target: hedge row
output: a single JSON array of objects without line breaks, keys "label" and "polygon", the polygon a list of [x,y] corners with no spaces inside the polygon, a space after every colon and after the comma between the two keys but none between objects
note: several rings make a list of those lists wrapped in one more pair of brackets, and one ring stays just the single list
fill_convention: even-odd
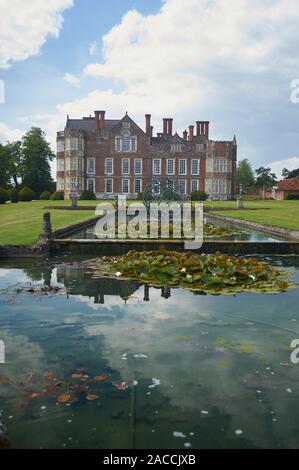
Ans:
[{"label": "hedge row", "polygon": [[[8,190],[0,186],[0,204],[4,204],[8,201],[11,201],[13,203],[17,203],[20,201],[25,202],[29,202],[37,198],[37,197],[33,190],[29,187],[25,187],[20,190],[15,188]],[[52,194],[48,191],[44,191],[39,198],[41,200],[64,200],[64,193],[60,191],[57,191]]]}]

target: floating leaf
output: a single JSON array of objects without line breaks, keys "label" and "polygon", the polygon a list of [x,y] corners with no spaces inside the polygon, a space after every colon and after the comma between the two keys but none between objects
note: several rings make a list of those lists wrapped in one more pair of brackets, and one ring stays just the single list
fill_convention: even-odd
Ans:
[{"label": "floating leaf", "polygon": [[0,384],[8,384],[10,381],[8,377],[4,376],[0,376]]},{"label": "floating leaf", "polygon": [[17,402],[16,405],[16,409],[23,409],[27,407],[29,405],[25,402]]},{"label": "floating leaf", "polygon": [[98,396],[95,394],[88,394],[86,398],[88,401],[94,401],[98,399]]},{"label": "floating leaf", "polygon": [[103,381],[107,380],[107,377],[108,379],[110,375],[108,374],[100,374],[102,375],[97,375],[95,378],[96,381]]},{"label": "floating leaf", "polygon": [[189,341],[190,339],[190,337],[186,336],[178,336],[175,338],[179,341]]},{"label": "floating leaf", "polygon": [[47,372],[44,374],[44,378],[47,380],[53,380],[54,378],[54,374],[51,372]]},{"label": "floating leaf", "polygon": [[126,383],[127,382],[114,382],[116,381],[112,382],[113,386],[117,388],[119,390],[123,391],[127,389],[128,387]]},{"label": "floating leaf", "polygon": [[83,374],[75,373],[71,375],[71,378],[74,379],[81,379],[83,378]]},{"label": "floating leaf", "polygon": [[219,359],[221,360],[217,360],[216,362],[218,366],[223,367],[227,367],[229,366],[229,362],[226,360],[225,360]]},{"label": "floating leaf", "polygon": [[69,394],[63,394],[58,397],[58,402],[61,403],[66,403],[70,401],[71,399],[71,395]]}]

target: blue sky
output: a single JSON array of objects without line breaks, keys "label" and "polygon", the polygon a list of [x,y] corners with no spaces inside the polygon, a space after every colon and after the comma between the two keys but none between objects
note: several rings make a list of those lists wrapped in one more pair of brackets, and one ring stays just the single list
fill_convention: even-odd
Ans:
[{"label": "blue sky", "polygon": [[174,130],[182,131],[197,120],[211,120],[211,138],[229,140],[236,134],[239,146],[239,158],[249,157],[255,167],[270,164],[279,177],[284,166],[290,169],[299,167],[299,105],[291,101],[291,83],[299,77],[299,56],[297,48],[299,41],[299,12],[297,0],[171,0],[47,0],[32,0],[27,4],[19,0],[10,3],[0,0],[0,78],[6,85],[5,103],[0,104],[0,141],[18,139],[31,125],[38,125],[44,129],[51,144],[55,147],[55,132],[63,128],[67,113],[77,118],[93,113],[95,109],[105,109],[109,118],[121,117],[127,109],[131,117],[143,126],[145,113],[152,113],[155,132],[160,131],[162,117],[174,117]]}]

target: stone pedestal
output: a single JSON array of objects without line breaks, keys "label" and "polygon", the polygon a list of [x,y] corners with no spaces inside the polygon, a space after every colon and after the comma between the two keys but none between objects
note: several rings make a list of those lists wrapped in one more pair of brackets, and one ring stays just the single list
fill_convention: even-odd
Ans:
[{"label": "stone pedestal", "polygon": [[241,199],[237,199],[237,209],[240,210],[244,209],[244,203],[243,199],[239,198]]},{"label": "stone pedestal", "polygon": [[37,252],[44,255],[44,256],[48,256],[50,253],[51,246],[52,232],[51,219],[51,215],[49,212],[45,212],[43,216],[43,231],[41,235],[40,235],[35,248]]}]

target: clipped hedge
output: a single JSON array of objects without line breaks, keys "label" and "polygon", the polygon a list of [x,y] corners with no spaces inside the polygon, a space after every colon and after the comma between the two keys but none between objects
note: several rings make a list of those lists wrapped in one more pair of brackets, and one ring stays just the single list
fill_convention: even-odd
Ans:
[{"label": "clipped hedge", "polygon": [[54,201],[57,200],[64,200],[64,193],[61,191],[57,191],[55,192],[50,196],[50,200]]},{"label": "clipped hedge", "polygon": [[12,188],[14,189],[11,189],[9,193],[10,197],[10,201],[13,203],[18,203],[19,201],[19,192],[17,188]]},{"label": "clipped hedge", "polygon": [[82,200],[96,200],[96,198],[95,194],[91,191],[88,191],[86,190],[82,192],[79,199]]},{"label": "clipped hedge", "polygon": [[191,200],[194,201],[206,201],[208,197],[208,195],[203,191],[198,190],[191,193]]},{"label": "clipped hedge", "polygon": [[51,194],[49,191],[45,191],[43,192],[42,192],[40,196],[40,200],[50,200]]},{"label": "clipped hedge", "polygon": [[295,193],[291,193],[287,194],[286,199],[287,200],[299,200],[299,192],[293,192]]},{"label": "clipped hedge", "polygon": [[10,199],[9,194],[9,193],[5,188],[1,187],[0,188],[0,204],[4,204]]},{"label": "clipped hedge", "polygon": [[34,192],[31,188],[27,187],[25,187],[21,189],[19,193],[19,200],[23,202],[31,202],[36,196]]}]

